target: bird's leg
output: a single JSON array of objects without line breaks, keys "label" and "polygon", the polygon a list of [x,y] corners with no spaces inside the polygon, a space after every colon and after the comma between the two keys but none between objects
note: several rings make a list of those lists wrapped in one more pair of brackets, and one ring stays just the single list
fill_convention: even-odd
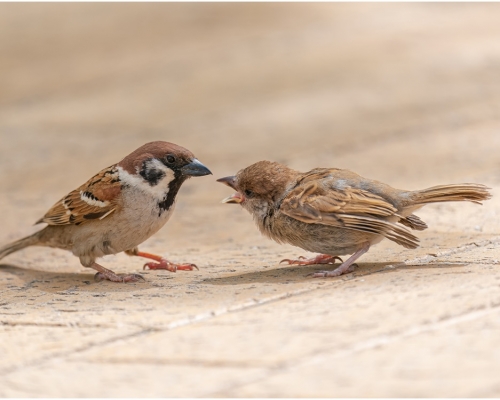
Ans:
[{"label": "bird's leg", "polygon": [[151,259],[158,262],[149,262],[144,264],[143,269],[148,269],[153,270],[162,269],[167,270],[173,272],[180,270],[191,271],[199,268],[194,264],[189,263],[179,264],[175,264],[160,256],[144,252],[139,251],[138,248],[136,248],[129,250],[125,251],[125,253],[131,256],[137,256],[146,258]]},{"label": "bird's leg", "polygon": [[298,259],[293,260],[291,259],[283,259],[280,263],[286,262],[290,265],[308,265],[327,264],[334,265],[336,260],[340,260],[340,262],[344,262],[341,258],[337,256],[333,256],[325,254],[321,254],[313,258],[307,259],[301,255]]},{"label": "bird's leg", "polygon": [[361,248],[357,251],[349,258],[338,267],[331,271],[319,271],[310,275],[313,277],[334,277],[339,276],[345,273],[353,272],[355,264],[354,263],[357,259],[369,250],[371,244],[367,243]]},{"label": "bird's leg", "polygon": [[100,265],[94,262],[90,267],[98,271],[93,278],[97,281],[108,280],[114,282],[120,282],[124,283],[131,282],[136,282],[140,280],[145,280],[141,275],[137,274],[121,274],[119,275],[108,269],[107,269]]}]

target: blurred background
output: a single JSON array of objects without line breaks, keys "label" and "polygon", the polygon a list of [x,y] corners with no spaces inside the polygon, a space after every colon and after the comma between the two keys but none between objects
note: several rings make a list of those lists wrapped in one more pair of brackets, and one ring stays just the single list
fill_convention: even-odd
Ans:
[{"label": "blurred background", "polygon": [[[362,3],[142,3],[0,3],[0,205],[3,211],[0,243],[20,237],[53,203],[96,173],[150,140],[167,140],[189,148],[215,175],[187,182],[181,189],[178,207],[169,225],[145,245],[204,267],[198,275],[147,275],[153,286],[99,286],[80,283],[92,278],[70,254],[32,251],[11,257],[0,282],[5,304],[18,304],[0,322],[23,320],[75,326],[101,322],[111,330],[102,337],[103,346],[140,326],[154,331],[197,314],[283,292],[319,288],[322,282],[307,280],[301,268],[282,268],[275,277],[263,273],[262,266],[276,265],[280,258],[302,255],[299,249],[274,244],[260,236],[250,217],[238,208],[218,204],[231,191],[213,181],[262,159],[275,160],[304,171],[317,167],[342,167],[406,190],[454,182],[481,182],[498,189],[500,182],[500,4]],[[328,337],[339,330],[334,321],[344,321],[346,328],[338,343],[355,349],[361,336],[373,344],[373,336],[446,318],[459,310],[485,306],[473,295],[494,282],[483,275],[475,287],[463,282],[471,296],[458,306],[450,292],[451,286],[437,278],[429,287],[429,271],[412,271],[423,279],[422,298],[412,281],[399,281],[389,291],[386,274],[369,279],[369,288],[357,281],[347,289],[334,280],[327,282],[350,303],[354,312],[318,306],[314,295],[299,317],[282,322],[279,335],[267,332],[259,314],[247,325],[260,331],[243,341],[236,333],[220,336],[201,332],[196,343],[206,350],[207,370],[218,363],[222,354],[254,357],[249,365],[262,367],[262,379],[280,371],[284,362],[274,359],[274,339],[283,340],[283,357],[296,366],[294,348],[315,356],[327,351]],[[454,333],[391,351],[379,350],[372,362],[353,362],[351,372],[366,366],[363,386],[346,377],[337,386],[329,379],[332,367],[342,376],[344,362],[319,362],[315,377],[303,375],[241,392],[239,385],[251,376],[235,360],[228,369],[203,380],[203,374],[181,374],[182,390],[172,380],[170,395],[295,396],[377,396],[498,395],[499,381],[492,374],[499,360],[485,350],[472,356],[465,350],[482,343],[497,345],[498,331],[487,340],[474,340],[480,328],[468,343]],[[76,368],[68,373],[66,392],[48,379],[33,360],[51,360],[53,353],[73,356],[77,343],[96,340],[93,331],[68,343],[66,334],[52,333],[54,351],[38,346],[39,330],[29,339],[21,329],[4,342],[5,350],[16,350],[0,372],[11,374],[8,388],[23,388],[25,378],[32,383],[32,392],[5,391],[4,395],[165,395],[161,383],[152,380],[164,366],[142,361],[142,369],[102,370],[95,367],[113,352],[97,355],[85,370],[97,374],[94,393]],[[440,205],[419,214],[432,228],[422,234],[424,255],[432,246],[459,247],[482,235],[498,232],[498,206]],[[147,342],[152,347],[149,357],[164,356],[165,365],[172,361],[171,349],[185,349],[177,355],[182,365],[200,362],[191,345],[176,347],[183,335],[151,343],[143,330],[139,341],[118,353],[135,350],[140,360]],[[417,253],[383,244],[360,262],[401,262]],[[60,291],[70,288],[89,314],[55,313],[52,303]],[[439,372],[458,367],[457,377],[478,378],[463,362],[471,357],[480,361],[483,380],[441,383]],[[119,255],[108,263],[117,272],[139,272],[138,262]],[[151,295],[146,305],[137,299],[125,310],[120,308],[133,292]],[[310,333],[327,320],[333,324],[323,337]],[[395,290],[405,301],[395,305],[382,295]],[[50,367],[55,377],[77,364],[62,364]],[[226,284],[202,281],[212,273],[214,277],[228,276]],[[265,344],[266,352],[254,354],[248,343]],[[99,309],[95,292],[111,292]],[[394,366],[382,379],[377,374],[381,365]],[[439,368],[432,369],[432,356],[443,353]],[[155,286],[159,279],[170,279],[168,291]],[[496,286],[481,301],[498,298]],[[36,365],[28,379],[22,365]],[[203,383],[195,388],[187,379],[195,376]],[[294,324],[316,318],[307,329]],[[179,301],[168,304],[151,302],[167,301],[167,294]],[[270,319],[281,322],[289,309]],[[418,352],[435,342],[437,350]],[[368,307],[378,299],[378,314]],[[112,332],[114,317],[121,328]],[[112,383],[120,375],[124,386]],[[128,385],[129,392],[113,391]],[[186,292],[186,281],[196,286]],[[287,333],[302,332],[292,340]],[[219,346],[208,341],[219,337]]]},{"label": "blurred background", "polygon": [[[435,174],[446,173],[433,153],[445,126],[458,128],[498,118],[500,107],[500,29],[497,25],[499,4],[126,4],[2,4],[0,16],[0,156],[7,171],[0,174],[2,190],[18,189],[23,184],[40,193],[49,185],[71,180],[82,183],[91,173],[118,160],[148,140],[167,140],[186,146],[219,174],[228,173],[261,159],[277,160],[302,169],[318,166],[358,167],[360,173],[370,173],[370,167],[343,161],[359,149],[375,148],[383,142],[413,135],[422,143],[418,148],[407,150],[405,170],[436,169]],[[448,151],[458,153],[456,162],[466,162],[471,152],[492,148],[488,143],[480,143],[480,136],[455,141],[449,136]],[[376,158],[382,171],[394,169],[399,150]],[[78,165],[62,166],[68,159]]]}]

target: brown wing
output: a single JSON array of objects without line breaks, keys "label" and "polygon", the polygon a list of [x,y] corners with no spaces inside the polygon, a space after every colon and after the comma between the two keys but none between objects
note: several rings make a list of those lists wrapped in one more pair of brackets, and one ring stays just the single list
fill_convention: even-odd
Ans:
[{"label": "brown wing", "polygon": [[401,217],[399,221],[399,223],[401,223],[406,226],[410,227],[411,229],[418,230],[423,230],[428,228],[427,224],[423,221],[417,216],[413,214],[411,214],[406,217]]},{"label": "brown wing", "polygon": [[69,225],[73,224],[78,225],[96,219],[102,219],[114,212],[119,205],[119,194],[121,190],[121,186],[118,176],[118,172],[115,165],[101,171],[84,184],[64,197],[53,206],[37,223],[45,222],[50,225]]},{"label": "brown wing", "polygon": [[280,209],[286,215],[306,223],[314,223],[340,227],[383,235],[389,239],[408,248],[418,247],[418,239],[404,228],[386,220],[386,218],[397,213],[397,209],[391,204],[381,197],[365,190],[346,186],[341,190],[335,188],[321,180],[311,180],[295,188],[285,199],[282,203]]}]

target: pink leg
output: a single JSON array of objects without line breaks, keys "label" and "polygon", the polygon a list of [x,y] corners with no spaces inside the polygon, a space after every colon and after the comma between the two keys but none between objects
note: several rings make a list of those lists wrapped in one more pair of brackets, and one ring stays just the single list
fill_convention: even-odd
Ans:
[{"label": "pink leg", "polygon": [[369,250],[371,244],[366,243],[364,247],[355,252],[352,256],[335,269],[331,271],[319,271],[310,275],[313,277],[334,277],[339,276],[345,273],[352,272],[356,264],[353,264],[357,259]]},{"label": "pink leg", "polygon": [[158,262],[149,262],[143,265],[143,269],[157,270],[160,269],[169,270],[167,271],[175,272],[179,270],[191,271],[199,268],[194,264],[187,263],[183,264],[176,264],[171,262],[160,256],[135,250],[125,252],[128,254],[138,256],[150,259],[157,261]]},{"label": "pink leg", "polygon": [[321,254],[313,258],[307,259],[301,255],[298,259],[293,260],[289,259],[285,259],[279,262],[281,263],[286,262],[290,265],[310,265],[327,264],[334,265],[336,260],[344,261],[338,256],[333,256],[325,254]]},{"label": "pink leg", "polygon": [[97,281],[108,280],[112,282],[119,282],[123,283],[132,282],[136,282],[140,280],[145,280],[141,275],[137,274],[121,274],[119,275],[110,270],[105,268],[97,263],[95,263],[90,267],[98,271],[93,278]]}]

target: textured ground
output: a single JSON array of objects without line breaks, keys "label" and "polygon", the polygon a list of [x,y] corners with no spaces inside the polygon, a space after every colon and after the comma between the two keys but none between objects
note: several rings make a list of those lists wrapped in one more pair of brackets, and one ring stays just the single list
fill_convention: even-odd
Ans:
[{"label": "textured ground", "polygon": [[[168,225],[141,247],[145,250],[200,265],[199,272],[145,272],[145,283],[127,284],[97,283],[69,252],[33,247],[0,261],[0,395],[12,397],[135,396],[285,397],[500,396],[500,160],[500,4],[128,4],[0,4],[0,173],[1,245],[38,229],[32,225],[59,198],[146,141],[169,140],[191,149],[215,175],[188,181],[180,191],[177,209]],[[248,214],[238,207],[219,203],[231,191],[214,181],[260,159],[278,160],[303,171],[318,166],[344,167],[400,188],[415,189],[444,183],[481,182],[493,188],[494,198],[481,206],[470,204],[432,205],[418,213],[430,228],[420,233],[421,247],[410,252],[389,242],[378,245],[363,257],[357,272],[327,281],[305,277],[319,267],[288,267],[276,264],[280,259],[305,254],[300,249],[278,245],[261,237]],[[121,254],[104,258],[103,264],[118,272],[141,272],[142,262]]]}]

